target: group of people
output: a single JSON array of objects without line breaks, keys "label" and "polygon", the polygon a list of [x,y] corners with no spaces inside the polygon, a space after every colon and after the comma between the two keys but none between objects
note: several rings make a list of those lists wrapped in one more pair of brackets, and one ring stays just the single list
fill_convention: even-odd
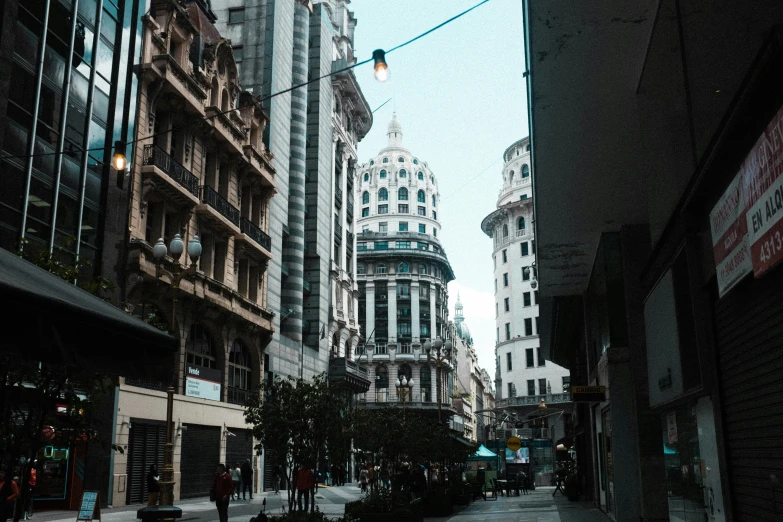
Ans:
[{"label": "group of people", "polygon": [[384,463],[379,466],[374,466],[370,464],[365,464],[361,465],[359,470],[358,479],[362,492],[375,491],[379,488],[387,489],[391,489],[391,474],[388,466]]},{"label": "group of people", "polygon": [[344,464],[336,464],[332,463],[331,466],[328,466],[327,474],[329,482],[331,486],[343,486],[347,483],[348,475],[347,470]]},{"label": "group of people", "polygon": [[32,518],[32,509],[34,493],[37,477],[35,465],[37,461],[32,460],[27,462],[22,470],[21,478],[18,476],[10,477],[6,469],[0,469],[0,522],[7,522],[10,518],[15,522]]}]

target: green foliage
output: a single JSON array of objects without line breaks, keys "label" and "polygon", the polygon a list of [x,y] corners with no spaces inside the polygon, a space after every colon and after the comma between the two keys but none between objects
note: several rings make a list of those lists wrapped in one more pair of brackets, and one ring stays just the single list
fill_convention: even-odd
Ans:
[{"label": "green foliage", "polygon": [[[277,516],[269,516],[269,522],[330,522],[333,520],[318,509],[317,505],[314,512],[305,512],[293,511]],[[333,521],[336,522],[344,522],[344,518],[338,518]]]}]

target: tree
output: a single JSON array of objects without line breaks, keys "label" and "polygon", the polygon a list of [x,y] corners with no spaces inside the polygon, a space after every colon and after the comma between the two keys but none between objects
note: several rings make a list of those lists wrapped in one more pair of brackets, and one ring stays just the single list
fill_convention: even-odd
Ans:
[{"label": "tree", "polygon": [[315,469],[328,452],[335,455],[341,454],[340,446],[344,446],[347,420],[345,415],[348,405],[347,396],[341,384],[327,382],[325,374],[319,374],[309,381],[289,377],[285,379],[277,378],[274,382],[262,384],[261,393],[252,394],[246,406],[245,421],[252,426],[253,436],[260,441],[255,449],[260,454],[263,448],[272,449],[286,459],[286,482],[289,493],[289,509],[293,509],[295,488],[292,472],[300,465]]}]

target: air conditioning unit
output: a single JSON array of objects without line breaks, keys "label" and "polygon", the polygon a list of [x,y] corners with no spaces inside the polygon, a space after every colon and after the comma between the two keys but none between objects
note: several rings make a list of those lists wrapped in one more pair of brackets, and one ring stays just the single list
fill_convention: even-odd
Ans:
[{"label": "air conditioning unit", "polygon": [[534,431],[530,428],[523,428],[519,429],[515,429],[515,435],[521,439],[528,439],[532,438],[533,432]]}]

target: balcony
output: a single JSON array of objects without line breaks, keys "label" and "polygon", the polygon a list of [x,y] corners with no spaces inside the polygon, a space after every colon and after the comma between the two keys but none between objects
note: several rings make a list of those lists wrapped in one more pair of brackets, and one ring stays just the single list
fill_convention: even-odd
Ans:
[{"label": "balcony", "polygon": [[271,237],[252,222],[246,218],[242,217],[239,222],[240,231],[243,235],[241,239],[249,238],[257,245],[264,249],[263,254],[267,257],[271,259]]},{"label": "balcony", "polygon": [[236,227],[240,227],[240,211],[230,203],[216,191],[211,187],[203,184],[200,188],[200,198],[202,203],[206,203],[208,206]]},{"label": "balcony", "polygon": [[387,345],[386,343],[377,343],[375,347],[374,353],[378,355],[384,355],[388,354],[388,350]]},{"label": "balcony", "polygon": [[523,406],[538,406],[543,398],[546,404],[559,404],[571,402],[571,398],[569,393],[560,393],[558,394],[535,395],[519,396],[496,400],[496,408],[501,408]]},{"label": "balcony", "polygon": [[[144,145],[142,173],[146,174],[155,174],[166,182],[173,190],[165,190],[165,187],[159,187],[165,191],[167,196],[177,199],[183,199],[187,200],[192,204],[199,195],[199,181],[197,177],[166,153],[160,148],[154,145]],[[162,172],[165,176],[160,176]]]},{"label": "balcony", "polygon": [[360,366],[355,362],[344,357],[331,359],[329,365],[329,381],[344,381],[357,393],[365,393],[370,387],[371,383],[368,370]]},{"label": "balcony", "polygon": [[153,74],[162,80],[165,89],[171,90],[175,91],[177,95],[187,102],[186,106],[190,113],[195,113],[202,114],[204,104],[207,99],[207,95],[198,82],[186,72],[174,58],[168,54],[161,54],[152,56],[152,64],[142,64],[142,70],[149,74]]},{"label": "balcony", "polygon": [[[403,407],[403,398],[397,392],[395,387],[376,389],[359,397],[359,406],[369,408],[379,408],[391,406]],[[417,393],[408,393],[404,396],[406,409],[414,409],[426,411],[437,412],[438,408],[437,395],[434,391],[426,391]],[[448,416],[456,413],[456,408],[451,404],[450,399],[443,399],[440,404],[440,408],[443,414],[444,420],[448,420]]]},{"label": "balcony", "polygon": [[343,193],[341,189],[337,186],[335,189],[335,206],[338,208],[342,208]]},{"label": "balcony", "polygon": [[231,387],[227,387],[227,403],[234,404],[244,406],[247,404],[247,400],[253,392],[251,390],[247,390],[239,388]]},{"label": "balcony", "polygon": [[353,202],[349,201],[347,204],[346,212],[348,219],[348,221],[352,221],[354,213],[354,206]]},{"label": "balcony", "polygon": [[207,124],[212,126],[215,130],[218,137],[229,146],[233,148],[233,152],[244,155],[244,149],[247,139],[247,135],[229,115],[225,113],[215,106],[208,106],[205,110],[207,117],[205,120]]},{"label": "balcony", "polygon": [[347,243],[347,247],[352,249],[353,247],[354,235],[352,232],[348,231],[349,232],[346,232]]}]

